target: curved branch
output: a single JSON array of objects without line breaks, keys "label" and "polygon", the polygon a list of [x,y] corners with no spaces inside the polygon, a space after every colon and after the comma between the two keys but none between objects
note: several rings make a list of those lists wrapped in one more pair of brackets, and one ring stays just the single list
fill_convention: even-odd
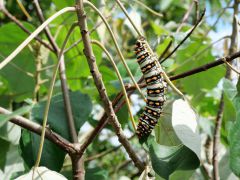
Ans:
[{"label": "curved branch", "polygon": [[122,10],[126,17],[127,17],[129,21],[132,25],[136,32],[137,32],[138,36],[143,37],[143,35],[137,27],[133,21],[130,17],[125,8],[119,0],[116,0],[117,3]]},{"label": "curved branch", "polygon": [[99,42],[95,40],[90,41],[94,44],[98,45],[106,54],[108,57],[117,75],[119,80],[122,87],[122,90],[124,94],[126,102],[130,116],[130,117],[132,124],[133,127],[135,131],[137,130],[134,118],[131,111],[131,108],[127,93],[122,79],[121,76],[121,75],[112,57],[110,54],[103,45]]},{"label": "curved branch", "polygon": [[[163,14],[159,13],[154,10],[150,8],[146,5],[140,1],[138,0],[133,0],[133,1],[141,6],[147,10],[154,15],[159,17],[162,18],[163,16]],[[122,1],[125,3],[129,3],[129,1],[125,0]]]}]

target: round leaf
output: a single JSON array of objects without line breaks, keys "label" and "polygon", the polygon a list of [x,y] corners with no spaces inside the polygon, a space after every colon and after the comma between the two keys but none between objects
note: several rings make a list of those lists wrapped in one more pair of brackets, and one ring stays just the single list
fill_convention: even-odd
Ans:
[{"label": "round leaf", "polygon": [[197,118],[195,113],[192,109],[187,102],[181,99],[177,99],[173,104],[172,117],[172,124],[175,132],[182,143],[194,152],[195,152],[199,159],[200,159],[201,144],[201,139],[198,133],[198,129]]}]

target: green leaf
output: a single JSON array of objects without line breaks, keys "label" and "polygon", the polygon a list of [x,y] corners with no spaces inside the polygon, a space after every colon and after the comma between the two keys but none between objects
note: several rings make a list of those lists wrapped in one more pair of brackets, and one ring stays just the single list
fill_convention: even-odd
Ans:
[{"label": "green leaf", "polygon": [[[6,156],[6,160],[5,164],[4,171],[0,173],[0,179],[8,180],[11,179],[14,174],[16,174],[16,172],[23,171],[24,169],[24,164],[22,159],[20,155],[18,150],[18,146],[14,145],[10,145],[7,152]],[[3,158],[2,156],[1,158]],[[2,152],[2,149],[1,150]]]},{"label": "green leaf", "polygon": [[30,111],[32,107],[33,106],[26,106],[22,107],[15,111],[10,114],[0,114],[0,127],[1,127],[8,121],[14,117],[18,115],[22,115]]},{"label": "green leaf", "polygon": [[228,137],[230,148],[230,167],[236,176],[240,177],[240,143],[239,139],[240,135],[240,90],[239,88],[240,78],[237,85],[238,94],[234,97],[233,102],[237,113],[237,118],[235,123],[231,126],[229,134],[229,139]]},{"label": "green leaf", "polygon": [[35,169],[31,169],[30,172],[27,173],[22,175],[17,178],[15,179],[17,180],[27,179],[25,180],[33,179],[46,179],[44,180],[52,179],[63,180],[67,180],[64,176],[54,171],[50,170],[45,167],[38,167]]},{"label": "green leaf", "polygon": [[88,180],[101,180],[99,179],[103,180],[107,180],[109,179],[108,175],[108,171],[104,170],[106,169],[98,168],[90,168],[92,169],[87,169],[86,172],[85,179]]},{"label": "green leaf", "polygon": [[60,9],[71,6],[74,6],[75,2],[74,0],[60,0],[62,1],[57,0],[53,0],[54,4],[56,5],[57,9]]},{"label": "green leaf", "polygon": [[125,126],[129,121],[130,123],[130,119],[128,117],[129,113],[128,115],[128,109],[126,103],[116,114],[120,123],[123,128],[124,128],[124,124]]},{"label": "green leaf", "polygon": [[160,7],[161,11],[163,11],[167,9],[171,4],[173,0],[167,0],[169,1],[162,0],[160,3]]},{"label": "green leaf", "polygon": [[195,153],[198,157],[200,160],[201,146],[201,139],[199,134],[198,131],[197,117],[195,113],[188,103],[188,102],[181,99],[179,99],[174,101],[173,105],[172,116],[172,124],[175,132],[182,143]]},{"label": "green leaf", "polygon": [[169,177],[174,171],[179,170],[191,170],[195,169],[199,166],[200,162],[200,161],[194,152],[190,150],[190,149],[183,145],[175,146],[166,146],[160,145],[156,143],[152,140],[149,140],[148,143],[149,151],[153,169],[158,175],[166,179],[170,178]]},{"label": "green leaf", "polygon": [[0,157],[1,157],[0,160],[0,168],[3,172],[4,170],[4,169],[6,162],[7,154],[9,150],[10,143],[9,142],[4,140],[0,138],[0,148],[1,146]]},{"label": "green leaf", "polygon": [[150,21],[152,22],[150,23],[156,35],[160,36],[165,35],[170,33],[163,27],[164,26],[158,25],[154,22]]},{"label": "green leaf", "polygon": [[[90,72],[86,57],[85,56],[83,52],[84,48],[82,42],[75,47],[68,51],[65,56],[66,68],[66,74],[67,76],[70,89],[74,91],[79,90],[83,91],[86,87],[84,83],[85,82],[86,82],[91,75]],[[100,64],[102,60],[102,51],[99,47],[95,46],[93,46],[93,51],[96,58],[97,65],[101,65]],[[80,39],[81,35],[79,31],[80,30],[75,30],[71,37],[71,41],[70,42],[76,42]],[[60,44],[62,44],[68,31],[68,29],[63,29],[63,31],[59,37]],[[90,35],[91,39],[94,39],[99,40],[98,36],[99,35],[95,32]]]},{"label": "green leaf", "polygon": [[[58,94],[60,95],[57,95],[52,98],[48,117],[48,124],[52,130],[53,130],[65,138],[69,140],[70,140],[70,134],[66,117],[65,108],[63,99],[62,94]],[[77,133],[78,132],[83,124],[87,121],[92,109],[92,105],[91,100],[87,94],[83,94],[79,92],[71,92],[69,93],[71,105],[74,120],[75,124]],[[33,119],[39,123],[42,124],[43,118],[43,116],[45,109],[46,102],[44,101],[35,105],[32,111],[32,119]]]},{"label": "green leaf", "polygon": [[[23,129],[22,134],[20,141],[21,154],[25,162],[29,169],[33,166],[36,160],[40,142],[40,136],[33,133],[31,133]],[[59,171],[62,167],[63,163],[66,153],[56,145],[49,141],[50,140],[45,139],[44,144],[41,160],[40,165],[48,168],[55,171]]]},{"label": "green leaf", "polygon": [[[139,66],[135,59],[130,59],[132,60],[126,60],[126,63],[128,66],[133,75],[133,76],[138,75],[140,74],[137,74],[139,69]],[[122,62],[119,62],[117,65],[117,67],[122,77],[126,77],[130,78],[129,75],[128,75],[126,70]]]},{"label": "green leaf", "polygon": [[14,124],[10,122],[8,122],[4,124],[0,129],[0,138],[4,139],[5,140],[10,142],[15,145],[19,143],[19,139],[21,135],[21,128],[17,125]]},{"label": "green leaf", "polygon": [[[180,65],[179,68],[174,71],[174,73],[180,73],[188,71],[191,69],[198,67],[202,65],[213,61],[214,59],[213,55],[211,54],[211,50],[208,46],[208,44],[204,44],[199,40],[192,43],[189,45],[184,49],[179,50],[177,53],[176,59],[178,64]],[[212,89],[216,86],[219,81],[224,75],[224,69],[221,67],[216,67],[206,71],[196,74],[180,80],[181,84],[182,85],[185,92],[189,94],[194,96],[196,98],[204,89],[204,91]],[[197,56],[195,56],[197,52],[207,48],[208,48],[205,52]],[[197,82],[198,83],[193,83],[193,82]]]},{"label": "green leaf", "polygon": [[156,50],[159,57],[162,53],[163,53],[169,44],[172,40],[172,38],[170,37],[166,37],[168,38],[165,38],[163,42],[157,46]]},{"label": "green leaf", "polygon": [[230,167],[236,176],[240,177],[240,143],[239,139],[240,135],[240,117],[238,117],[236,122],[234,124],[230,130],[229,138],[230,150]]},{"label": "green leaf", "polygon": [[155,127],[155,132],[156,140],[159,144],[169,146],[176,146],[181,144],[181,142],[177,136],[173,128],[172,123],[172,105],[173,101],[169,102],[167,102],[165,106],[163,108],[164,116],[161,116],[158,122],[158,126]]},{"label": "green leaf", "polygon": [[236,179],[236,180],[238,179],[233,173],[230,168],[229,164],[230,156],[229,151],[227,151],[222,158],[219,163],[219,175],[222,180],[229,179]]},{"label": "green leaf", "polygon": [[101,75],[102,73],[104,83],[106,83],[106,82],[118,79],[115,71],[106,66],[100,66],[99,71],[100,69]]},{"label": "green leaf", "polygon": [[223,88],[224,92],[228,98],[228,99],[232,101],[237,94],[238,93],[236,88],[234,84],[229,80],[224,78],[223,81]]},{"label": "green leaf", "polygon": [[[33,74],[35,69],[35,63],[33,53],[26,47],[15,57],[13,61],[12,61],[0,71],[0,75],[7,80],[9,88],[8,94],[11,94],[15,100],[20,101],[28,97],[32,97],[32,93],[34,89],[34,77],[29,76],[28,73]],[[1,53],[0,62],[14,50],[29,36],[25,33],[13,23],[9,23],[1,26],[0,31],[1,36],[0,37],[0,45]],[[31,30],[34,28],[28,24],[24,23],[27,29]]]}]

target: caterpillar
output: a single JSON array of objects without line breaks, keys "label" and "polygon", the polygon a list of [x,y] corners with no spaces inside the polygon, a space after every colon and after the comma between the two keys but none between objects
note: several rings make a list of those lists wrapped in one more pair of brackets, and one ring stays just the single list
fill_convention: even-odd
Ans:
[{"label": "caterpillar", "polygon": [[162,68],[157,66],[157,58],[153,53],[146,41],[144,37],[140,37],[136,42],[135,51],[135,53],[137,57],[137,61],[143,74],[143,76],[146,82],[147,86],[147,97],[146,106],[144,109],[143,113],[140,115],[139,122],[136,133],[140,140],[140,138],[149,136],[157,123],[160,117],[165,100],[165,95],[166,83],[164,82],[163,75],[162,76],[163,71]]}]

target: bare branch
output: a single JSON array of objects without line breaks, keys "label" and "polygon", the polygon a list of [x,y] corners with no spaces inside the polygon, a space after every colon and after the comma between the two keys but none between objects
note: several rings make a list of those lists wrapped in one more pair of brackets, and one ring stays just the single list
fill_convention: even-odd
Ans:
[{"label": "bare branch", "polygon": [[190,36],[196,28],[200,23],[205,14],[205,10],[204,10],[197,22],[193,27],[187,34],[183,39],[174,49],[170,54],[169,52],[169,55],[162,60],[159,59],[160,63],[162,63],[166,60],[173,55],[173,53],[177,51],[177,50]]},{"label": "bare branch", "polygon": [[[79,150],[74,147],[72,143],[62,137],[48,128],[47,127],[45,137],[52,142],[57,145],[62,149],[68,153],[75,153]],[[32,121],[21,116],[17,116],[13,118],[9,121],[11,122],[39,135],[41,135],[42,130],[42,126]],[[13,113],[1,107],[0,108],[0,114],[10,114]]]},{"label": "bare branch", "polygon": [[208,63],[204,65],[191,70],[174,76],[172,76],[171,75],[170,80],[174,81],[173,80],[184,78],[198,73],[199,73],[215,67],[224,63],[223,59],[224,59],[228,62],[229,62],[239,57],[240,57],[240,51],[239,51],[235,53],[234,53],[231,55],[221,58],[218,59],[210,63]]}]

